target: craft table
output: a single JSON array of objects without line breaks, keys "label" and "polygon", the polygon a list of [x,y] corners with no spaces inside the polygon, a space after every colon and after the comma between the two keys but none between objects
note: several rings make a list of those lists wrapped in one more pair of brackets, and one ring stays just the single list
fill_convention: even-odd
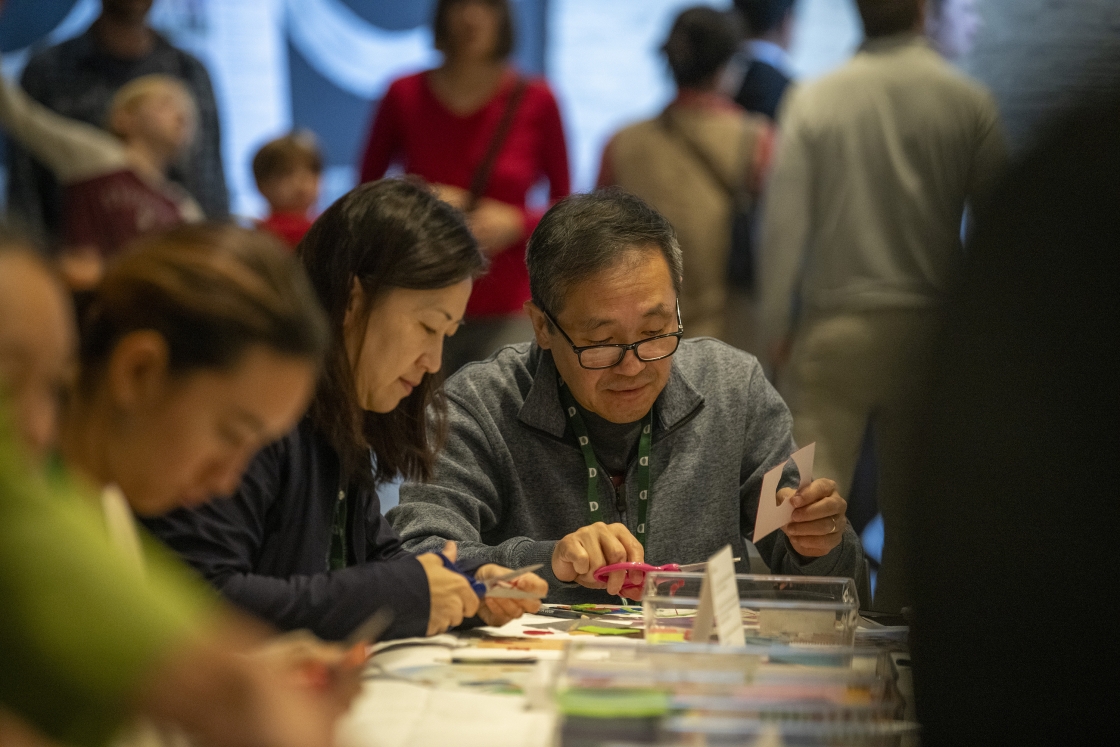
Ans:
[{"label": "craft table", "polygon": [[[527,615],[500,628],[481,629],[495,636],[526,637],[533,649],[525,651],[511,650],[484,642],[469,634],[447,635],[410,641],[419,645],[391,642],[371,658],[363,690],[338,728],[337,747],[542,747],[555,745],[557,720],[553,711],[546,707],[529,709],[530,700],[540,704],[547,700],[548,665],[563,658],[560,642],[574,637],[555,627],[547,636],[533,637],[525,636],[526,625],[556,625],[557,618]],[[507,660],[519,687],[529,683],[524,692],[502,692],[502,682],[476,681],[467,684],[482,687],[482,692],[462,687],[448,673],[452,670],[470,676],[472,661],[484,661],[492,668]],[[908,716],[913,716],[913,701],[907,657],[901,653],[894,658],[899,667],[898,685],[907,701]],[[557,642],[555,649],[542,648],[545,640]],[[515,663],[530,658],[540,663]],[[430,679],[426,684],[418,684],[417,680]],[[533,682],[534,676],[544,681]]]}]

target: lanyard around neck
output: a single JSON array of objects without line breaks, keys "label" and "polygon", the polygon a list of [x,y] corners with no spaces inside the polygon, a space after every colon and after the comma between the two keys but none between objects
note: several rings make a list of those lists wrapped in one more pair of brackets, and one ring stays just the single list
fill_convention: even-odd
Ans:
[{"label": "lanyard around neck", "polygon": [[[593,451],[586,425],[566,384],[558,376],[558,389],[561,401],[573,430],[577,437],[587,470],[588,479],[587,494],[589,513],[589,523],[603,522],[597,478],[602,468]],[[639,492],[639,506],[635,536],[644,548],[646,544],[648,507],[650,502],[650,460],[653,414],[652,407],[643,422],[638,448],[637,476]]]}]

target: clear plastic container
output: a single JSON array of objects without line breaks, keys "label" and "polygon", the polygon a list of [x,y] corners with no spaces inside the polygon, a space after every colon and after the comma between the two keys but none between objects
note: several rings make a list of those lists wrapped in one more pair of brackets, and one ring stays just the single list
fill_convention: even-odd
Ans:
[{"label": "clear plastic container", "polygon": [[716,745],[751,745],[768,734],[789,745],[867,745],[900,746],[919,731],[917,725],[903,721],[905,704],[896,687],[888,653],[880,650],[843,647],[782,645],[729,647],[707,644],[642,645],[639,641],[606,643],[592,640],[572,642],[557,672],[553,699],[561,716],[560,743],[564,747],[588,747],[601,744]]},{"label": "clear plastic container", "polygon": [[[859,602],[854,582],[847,578],[750,575],[736,575],[740,604],[740,612],[747,642],[762,645],[778,643],[800,645],[853,646],[859,615]],[[698,606],[704,573],[658,572],[647,573],[643,597],[643,606],[646,640],[652,643],[709,642],[692,640],[692,628]]]}]

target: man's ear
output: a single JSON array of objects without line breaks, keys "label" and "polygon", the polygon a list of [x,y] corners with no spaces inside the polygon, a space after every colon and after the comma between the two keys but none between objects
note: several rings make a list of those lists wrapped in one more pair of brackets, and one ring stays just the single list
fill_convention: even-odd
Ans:
[{"label": "man's ear", "polygon": [[168,377],[169,369],[169,349],[164,336],[152,330],[140,330],[126,335],[118,341],[110,356],[106,372],[106,381],[109,395],[114,406],[129,411],[146,402],[152,401],[159,393]]},{"label": "man's ear", "polygon": [[543,349],[551,349],[551,340],[552,330],[550,329],[551,325],[544,313],[532,300],[525,302],[523,309],[528,314],[533,326],[536,340],[539,347]]}]

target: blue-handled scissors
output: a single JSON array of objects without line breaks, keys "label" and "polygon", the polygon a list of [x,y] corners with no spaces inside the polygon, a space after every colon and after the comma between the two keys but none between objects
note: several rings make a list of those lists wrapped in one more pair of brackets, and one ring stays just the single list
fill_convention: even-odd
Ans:
[{"label": "blue-handled scissors", "polygon": [[543,596],[506,585],[499,585],[510,581],[525,574],[533,572],[544,566],[539,563],[510,571],[497,577],[481,580],[477,579],[465,572],[454,562],[445,556],[441,551],[437,553],[446,568],[465,577],[468,581],[472,589],[480,599],[488,596],[494,598],[535,599],[541,599]]}]

